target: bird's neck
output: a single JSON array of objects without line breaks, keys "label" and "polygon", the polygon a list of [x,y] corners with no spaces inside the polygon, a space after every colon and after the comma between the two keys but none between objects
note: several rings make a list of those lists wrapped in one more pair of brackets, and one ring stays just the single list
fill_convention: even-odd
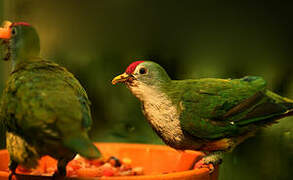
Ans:
[{"label": "bird's neck", "polygon": [[39,59],[40,55],[39,50],[32,48],[34,49],[24,49],[26,48],[20,49],[13,49],[12,47],[11,52],[12,70],[13,71],[19,64],[33,62],[38,59]]},{"label": "bird's neck", "polygon": [[15,41],[13,39],[10,43],[10,48],[9,50],[10,56],[12,63],[12,71],[18,66],[16,65],[26,62],[34,61],[40,57],[40,44],[38,38],[26,38],[21,40]]},{"label": "bird's neck", "polygon": [[164,94],[162,91],[163,88],[161,87],[147,85],[143,83],[138,81],[135,81],[129,86],[128,87],[134,96],[136,96],[140,101],[145,102],[153,102],[155,103],[157,99],[158,99]]}]

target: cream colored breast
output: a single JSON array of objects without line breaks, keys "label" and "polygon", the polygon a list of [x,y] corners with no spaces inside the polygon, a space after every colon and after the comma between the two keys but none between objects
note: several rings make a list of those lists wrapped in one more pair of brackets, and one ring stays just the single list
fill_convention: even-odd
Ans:
[{"label": "cream colored breast", "polygon": [[144,108],[144,112],[148,120],[157,133],[162,137],[165,142],[178,143],[184,139],[184,135],[180,127],[179,114],[177,110],[177,106],[172,104],[172,103],[167,96],[155,88],[147,86],[143,83],[135,82],[137,83],[129,88],[134,95],[143,103]]}]

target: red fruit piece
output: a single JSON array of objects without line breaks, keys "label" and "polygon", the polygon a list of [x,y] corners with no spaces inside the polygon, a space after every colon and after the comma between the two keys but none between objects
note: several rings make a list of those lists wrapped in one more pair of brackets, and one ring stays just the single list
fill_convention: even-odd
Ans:
[{"label": "red fruit piece", "polygon": [[96,159],[94,160],[87,160],[87,163],[93,166],[99,167],[100,166],[104,164],[104,162],[100,159]]},{"label": "red fruit piece", "polygon": [[105,166],[101,167],[101,168],[103,172],[103,176],[112,176],[116,173],[115,172],[114,168],[106,166]]}]

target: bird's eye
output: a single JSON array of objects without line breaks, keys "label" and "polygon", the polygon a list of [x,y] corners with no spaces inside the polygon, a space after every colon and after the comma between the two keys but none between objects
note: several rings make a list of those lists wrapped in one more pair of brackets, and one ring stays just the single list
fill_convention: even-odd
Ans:
[{"label": "bird's eye", "polygon": [[16,29],[14,28],[12,28],[11,32],[13,36],[16,35]]},{"label": "bird's eye", "polygon": [[145,74],[147,72],[146,68],[140,68],[139,71],[140,74]]}]

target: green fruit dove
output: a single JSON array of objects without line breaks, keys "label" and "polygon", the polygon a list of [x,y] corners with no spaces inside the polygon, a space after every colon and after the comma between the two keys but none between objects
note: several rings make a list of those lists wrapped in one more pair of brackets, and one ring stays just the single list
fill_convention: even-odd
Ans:
[{"label": "green fruit dove", "polygon": [[112,80],[112,84],[120,83],[124,83],[129,89],[142,103],[142,109],[146,118],[154,130],[163,141],[168,145],[179,150],[200,150],[208,154],[196,163],[196,167],[208,167],[211,171],[214,165],[220,162],[222,158],[222,152],[230,151],[246,139],[254,134],[259,129],[275,123],[279,119],[288,116],[293,115],[293,100],[282,97],[268,90],[264,78],[253,76],[249,76],[239,79],[223,79],[209,78],[189,80],[171,80],[165,70],[159,64],[149,61],[136,61],[128,66],[125,72],[121,75],[116,77]]},{"label": "green fruit dove", "polygon": [[100,152],[90,140],[87,133],[91,126],[92,122],[90,110],[90,102],[84,89],[73,75],[64,68],[50,61],[40,57],[40,46],[39,37],[36,31],[30,24],[23,22],[19,22],[15,23],[5,22],[4,28],[0,28],[0,38],[5,49],[5,60],[12,60],[12,70],[2,97],[0,112],[1,123],[5,124],[6,130],[6,143],[10,158],[10,162],[9,169],[11,170],[10,179],[15,173],[17,166],[20,165],[26,168],[35,168],[38,164],[38,160],[41,156],[48,155],[58,160],[57,169],[53,177],[54,178],[66,176],[66,165],[78,154],[88,159],[92,159],[101,157]]}]

